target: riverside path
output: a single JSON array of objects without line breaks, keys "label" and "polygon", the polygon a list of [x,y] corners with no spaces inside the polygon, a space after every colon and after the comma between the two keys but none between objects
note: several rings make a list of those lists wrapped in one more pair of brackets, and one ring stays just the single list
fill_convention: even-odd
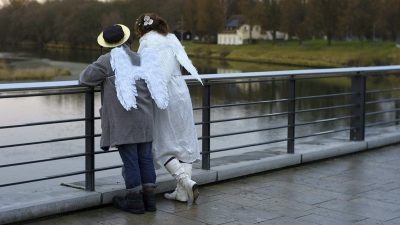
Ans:
[{"label": "riverside path", "polygon": [[400,145],[393,145],[382,148],[283,169],[230,180],[201,187],[201,196],[196,205],[188,208],[185,204],[164,200],[162,195],[158,195],[158,212],[139,215],[126,213],[109,206],[44,218],[19,224],[42,225],[65,225],[69,224],[84,225],[160,224],[231,224],[235,225],[244,224],[287,225],[293,224],[300,225],[340,225],[351,224],[366,225],[373,224],[396,225],[400,224]]}]

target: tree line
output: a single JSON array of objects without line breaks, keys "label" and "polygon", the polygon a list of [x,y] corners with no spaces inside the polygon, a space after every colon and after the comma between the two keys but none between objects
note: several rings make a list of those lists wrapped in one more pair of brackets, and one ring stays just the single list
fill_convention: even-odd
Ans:
[{"label": "tree line", "polygon": [[0,45],[16,45],[23,42],[33,43],[42,46],[52,43],[75,46],[94,45],[98,33],[106,26],[116,23],[123,23],[133,28],[136,17],[145,12],[156,12],[166,19],[169,23],[171,30],[185,30],[202,37],[215,36],[218,32],[223,31],[227,19],[234,15],[244,15],[250,25],[261,24],[264,29],[271,31],[274,38],[277,31],[286,32],[291,39],[297,39],[301,44],[303,40],[326,38],[329,45],[333,39],[344,40],[397,40],[400,35],[400,0],[257,0],[145,0],[120,0],[101,2],[90,0],[50,0],[43,4],[26,0],[10,0],[10,4],[0,9]]}]

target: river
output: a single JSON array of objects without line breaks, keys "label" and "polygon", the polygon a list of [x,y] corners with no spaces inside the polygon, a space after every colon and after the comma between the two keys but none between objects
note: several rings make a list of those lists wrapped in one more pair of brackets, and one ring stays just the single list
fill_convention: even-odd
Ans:
[{"label": "river", "polygon": [[[29,123],[34,122],[78,118],[84,117],[84,96],[80,94],[72,95],[36,97],[9,99],[0,99],[0,126]],[[14,68],[30,68],[46,66],[51,66],[70,69],[72,75],[67,77],[58,77],[54,80],[76,80],[81,70],[90,62],[98,58],[99,52],[93,51],[70,51],[56,52],[36,52],[0,53],[0,58],[7,58],[7,62]],[[217,85],[212,87],[211,104],[225,104],[287,98],[287,81],[272,81],[272,82]],[[84,135],[84,122],[75,122],[71,123],[10,129],[0,129],[0,145],[5,145]],[[0,165],[4,164],[34,160],[84,152],[84,140],[76,140],[55,143],[0,149]],[[0,168],[1,184],[12,182],[19,180],[32,179],[58,174],[84,170],[84,158],[74,158],[70,159],[16,167]],[[298,69],[302,68],[262,64],[216,61],[200,59],[194,59],[193,62],[201,74],[283,70]],[[211,113],[212,120],[284,112],[288,109],[285,103],[276,103],[213,109]],[[287,124],[287,116],[277,116],[212,124],[211,129],[213,134],[256,129],[279,126]],[[261,142],[269,140],[286,138],[287,129],[273,130],[211,139],[211,149],[215,149]],[[344,78],[339,80],[331,78],[329,82],[322,79],[301,81],[297,82],[297,96],[303,96],[348,92],[350,87],[350,81]],[[305,122],[319,119],[344,116],[349,115],[351,111],[342,109],[328,110],[297,114],[296,123]],[[306,109],[334,105],[347,104],[348,97],[337,97],[299,101],[297,105],[298,109]],[[298,135],[304,135],[348,126],[348,120],[341,120],[334,123],[323,123],[302,127],[296,130]],[[121,164],[118,154],[103,154],[96,157],[96,168]],[[394,85],[392,76],[382,78],[380,77],[370,79],[368,86],[378,88],[383,86]],[[190,90],[194,106],[201,106],[201,90],[199,86],[191,86]],[[368,110],[373,111],[381,110],[393,107],[394,103],[388,102],[369,106]],[[368,122],[394,119],[394,113],[389,113],[368,118]],[[270,148],[266,145],[239,150],[243,152],[252,149],[267,149],[271,151],[285,151],[281,148]],[[97,177],[119,174],[119,169],[97,173]],[[57,182],[69,182],[75,180],[83,180],[83,176],[77,176],[57,180]],[[369,97],[370,100],[390,97],[391,93],[387,93]],[[201,121],[201,111],[195,111],[195,121]],[[210,158],[231,154],[227,152],[212,154]],[[99,95],[96,95],[96,110],[100,107]],[[96,121],[96,133],[100,133],[100,121]],[[99,142],[96,138],[96,150],[99,150]],[[201,127],[197,125],[199,136],[201,135]]]}]

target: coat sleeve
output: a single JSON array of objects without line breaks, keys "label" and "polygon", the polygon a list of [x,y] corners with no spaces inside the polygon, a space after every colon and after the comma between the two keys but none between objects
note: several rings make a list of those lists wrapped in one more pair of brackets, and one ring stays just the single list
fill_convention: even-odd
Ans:
[{"label": "coat sleeve", "polygon": [[81,72],[79,82],[80,84],[88,86],[97,86],[103,83],[109,71],[107,70],[106,63],[109,63],[109,57],[103,55],[98,58],[99,59],[88,66]]}]

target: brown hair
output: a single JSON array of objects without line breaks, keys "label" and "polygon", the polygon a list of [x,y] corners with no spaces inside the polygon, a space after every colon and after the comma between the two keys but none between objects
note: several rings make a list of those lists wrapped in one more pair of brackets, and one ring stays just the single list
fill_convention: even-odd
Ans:
[{"label": "brown hair", "polygon": [[[169,28],[167,22],[161,17],[154,13],[145,13],[141,15],[140,15],[136,21],[135,24],[134,31],[138,38],[142,37],[145,34],[153,30],[161,34],[166,35],[168,34],[169,30]],[[152,20],[153,20],[152,24],[148,25],[150,24],[145,25],[144,23],[144,19],[147,15]]]}]

